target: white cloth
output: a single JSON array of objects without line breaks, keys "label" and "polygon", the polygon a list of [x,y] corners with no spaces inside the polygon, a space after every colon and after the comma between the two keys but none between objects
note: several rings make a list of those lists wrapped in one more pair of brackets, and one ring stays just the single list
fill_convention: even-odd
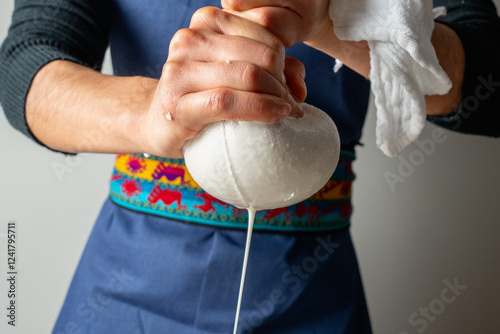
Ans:
[{"label": "white cloth", "polygon": [[[435,51],[430,41],[434,27],[433,0],[330,0],[330,13],[337,37],[342,40],[358,41],[367,40],[370,48],[371,65],[370,80],[377,110],[377,144],[385,154],[392,157],[397,155],[409,144],[419,136],[425,124],[426,114],[424,95],[446,94],[451,87],[451,82],[439,64]],[[442,7],[435,13],[440,16],[444,13]],[[342,65],[339,61],[334,70],[339,70]]]}]

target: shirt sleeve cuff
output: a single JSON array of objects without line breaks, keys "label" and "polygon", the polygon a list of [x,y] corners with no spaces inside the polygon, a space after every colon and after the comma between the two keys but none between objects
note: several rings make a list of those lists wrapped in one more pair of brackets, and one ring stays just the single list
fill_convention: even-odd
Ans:
[{"label": "shirt sleeve cuff", "polygon": [[[30,130],[27,124],[25,112],[25,102],[32,82],[35,76],[42,67],[55,60],[68,60],[83,65],[79,60],[61,51],[57,48],[40,42],[18,47],[12,54],[8,56],[9,61],[3,64],[2,72],[4,85],[1,92],[10,98],[3,98],[2,106],[9,122],[12,126],[41,145],[46,147],[55,152],[59,152],[51,149],[38,140]],[[66,152],[60,152],[63,153],[70,154]]]}]

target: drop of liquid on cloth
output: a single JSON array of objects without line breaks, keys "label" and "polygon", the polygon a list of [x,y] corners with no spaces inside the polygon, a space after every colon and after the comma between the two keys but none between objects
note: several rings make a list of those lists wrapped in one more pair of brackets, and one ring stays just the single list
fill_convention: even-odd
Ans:
[{"label": "drop of liquid on cloth", "polygon": [[247,266],[252,234],[253,230],[253,227],[256,211],[254,208],[250,207],[251,208],[247,208],[248,214],[248,226],[246,242],[244,258],[241,277],[240,284],[238,299],[236,314],[234,326],[233,334],[237,334],[239,316],[240,312],[242,298]]}]

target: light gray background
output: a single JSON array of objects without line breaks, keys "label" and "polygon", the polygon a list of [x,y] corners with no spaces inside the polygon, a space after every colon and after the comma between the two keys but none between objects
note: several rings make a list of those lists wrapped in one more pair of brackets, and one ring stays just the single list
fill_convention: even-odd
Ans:
[{"label": "light gray background", "polygon": [[[400,160],[385,157],[374,144],[375,113],[371,106],[363,137],[364,147],[359,147],[355,170],[358,176],[354,189],[354,211],[352,233],[357,249],[375,333],[380,334],[425,333],[464,333],[497,334],[500,327],[500,200],[500,140],[446,133],[446,142],[436,145],[435,151],[408,177],[392,191],[384,177],[385,172],[397,173]],[[0,119],[0,311],[0,333],[49,333],[55,319],[93,223],[106,196],[113,160],[111,155],[84,155],[72,160],[39,147],[11,128],[2,113]],[[18,327],[6,327],[6,249],[5,236],[7,223],[12,220],[18,223],[19,278],[18,287]],[[409,316],[423,307],[438,307],[445,280],[455,281],[468,287],[430,322],[425,329],[410,324]],[[13,1],[0,0],[0,37],[2,41],[7,31],[13,6]],[[54,164],[63,164],[71,170],[58,179],[54,169]],[[400,155],[407,160],[419,148],[413,143]],[[419,139],[431,139],[434,127],[429,124]],[[109,61],[105,71],[110,72]]]}]

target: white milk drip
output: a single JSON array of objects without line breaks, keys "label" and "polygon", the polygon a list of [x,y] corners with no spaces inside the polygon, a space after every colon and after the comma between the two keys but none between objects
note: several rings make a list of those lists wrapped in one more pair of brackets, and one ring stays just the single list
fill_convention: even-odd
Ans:
[{"label": "white milk drip", "polygon": [[238,323],[240,311],[243,292],[247,266],[252,234],[253,230],[253,225],[255,217],[256,210],[252,208],[248,208],[248,226],[246,244],[243,264],[238,298],[233,334],[237,334]]},{"label": "white milk drip", "polygon": [[208,125],[195,137],[187,142],[183,148],[185,163],[191,175],[197,184],[212,196],[240,208],[248,210],[249,216],[246,244],[234,328],[234,334],[237,330],[253,226],[256,210],[272,209],[294,205],[308,198],[322,188],[332,175],[338,162],[340,151],[340,143],[338,131],[334,123],[326,113],[310,105],[303,103],[304,116],[297,119],[290,117],[272,123],[254,122],[222,121]]}]

